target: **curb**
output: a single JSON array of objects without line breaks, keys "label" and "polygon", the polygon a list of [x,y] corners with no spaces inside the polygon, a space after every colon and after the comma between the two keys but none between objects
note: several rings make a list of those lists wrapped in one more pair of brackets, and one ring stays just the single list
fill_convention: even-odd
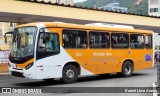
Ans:
[{"label": "curb", "polygon": [[0,76],[7,75],[11,74],[9,72],[7,73],[0,73]]}]

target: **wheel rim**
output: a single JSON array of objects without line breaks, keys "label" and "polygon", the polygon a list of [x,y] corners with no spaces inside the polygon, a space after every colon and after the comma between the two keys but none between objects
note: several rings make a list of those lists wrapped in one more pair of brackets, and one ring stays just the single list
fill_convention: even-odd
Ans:
[{"label": "wheel rim", "polygon": [[67,78],[71,79],[74,78],[75,75],[74,70],[70,69],[68,69],[65,74]]},{"label": "wheel rim", "polygon": [[125,68],[125,72],[126,74],[130,74],[131,72],[131,66],[126,66]]}]

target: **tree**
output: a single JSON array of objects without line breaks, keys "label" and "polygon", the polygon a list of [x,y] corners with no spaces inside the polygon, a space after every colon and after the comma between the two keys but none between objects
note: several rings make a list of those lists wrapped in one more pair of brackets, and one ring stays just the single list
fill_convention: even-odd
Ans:
[{"label": "tree", "polygon": [[85,1],[80,3],[76,3],[77,6],[81,6],[91,8],[92,6],[92,8],[96,6],[97,7],[101,7],[111,3],[118,2],[119,3],[121,7],[125,7],[128,8],[129,13],[141,14],[148,15],[148,0],[141,0],[139,4],[136,3],[139,1],[135,0],[87,0]]}]

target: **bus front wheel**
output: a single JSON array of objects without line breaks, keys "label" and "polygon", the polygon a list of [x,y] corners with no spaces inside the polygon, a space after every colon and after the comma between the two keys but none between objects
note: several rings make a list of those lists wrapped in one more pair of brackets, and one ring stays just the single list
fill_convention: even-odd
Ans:
[{"label": "bus front wheel", "polygon": [[133,71],[133,64],[131,62],[128,61],[124,62],[124,63],[122,67],[122,73],[118,73],[121,75],[125,77],[128,77],[132,75]]},{"label": "bus front wheel", "polygon": [[66,65],[63,70],[62,77],[62,81],[65,83],[71,83],[76,82],[78,77],[78,73],[77,68],[73,65]]}]

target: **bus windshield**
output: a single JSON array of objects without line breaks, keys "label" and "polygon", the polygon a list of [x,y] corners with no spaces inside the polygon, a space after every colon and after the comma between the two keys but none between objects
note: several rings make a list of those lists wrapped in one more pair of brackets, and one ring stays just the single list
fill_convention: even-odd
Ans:
[{"label": "bus windshield", "polygon": [[19,58],[28,56],[33,55],[34,51],[35,39],[36,31],[36,27],[24,27],[22,28],[16,28],[14,31],[13,38],[12,40],[10,52],[11,52],[10,56],[13,57],[17,57]]}]

